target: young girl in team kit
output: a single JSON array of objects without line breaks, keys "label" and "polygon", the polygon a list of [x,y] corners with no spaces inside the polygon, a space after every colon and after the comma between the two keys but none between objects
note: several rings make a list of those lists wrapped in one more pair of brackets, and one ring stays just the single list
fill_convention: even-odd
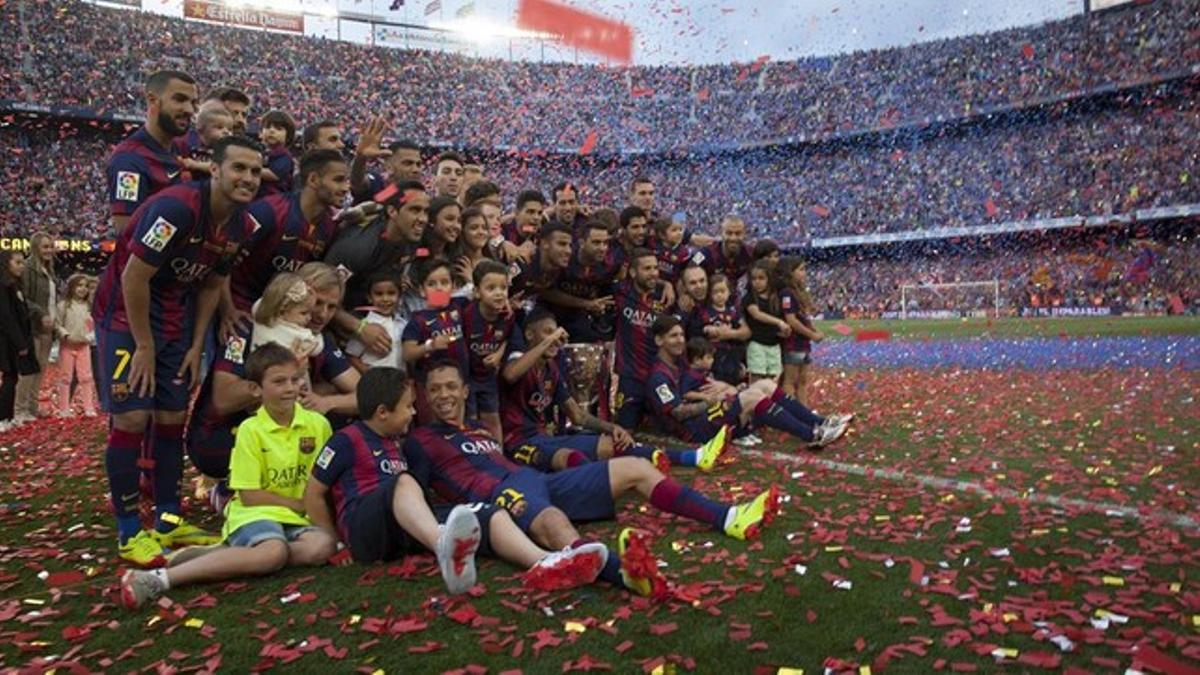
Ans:
[{"label": "young girl in team kit", "polygon": [[816,310],[807,288],[805,267],[802,261],[794,259],[782,263],[781,268],[786,285],[780,292],[780,305],[784,318],[793,333],[783,341],[783,359],[784,367],[782,387],[785,393],[807,406],[807,371],[811,361],[811,343],[823,340],[825,335],[813,326],[811,316]]}]

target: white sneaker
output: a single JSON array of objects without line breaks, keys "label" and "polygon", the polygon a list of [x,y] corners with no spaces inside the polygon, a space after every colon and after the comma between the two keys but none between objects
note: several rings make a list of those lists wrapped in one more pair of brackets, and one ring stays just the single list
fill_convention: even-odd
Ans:
[{"label": "white sneaker", "polygon": [[825,447],[835,442],[843,436],[847,429],[847,425],[843,424],[836,427],[824,426],[819,426],[814,429],[814,440],[808,444],[810,449],[817,449]]},{"label": "white sneaker", "polygon": [[441,528],[435,551],[441,573],[450,594],[462,594],[475,585],[476,579],[475,556],[480,544],[481,531],[477,516],[468,506],[458,505],[450,512],[445,523]]},{"label": "white sneaker", "polygon": [[748,438],[752,445],[756,445],[755,446],[763,444],[765,441],[761,438],[756,435],[751,433],[746,436]]},{"label": "white sneaker", "polygon": [[156,598],[166,590],[156,574],[150,571],[138,570],[129,570],[122,577],[120,581],[120,599],[123,606],[131,610],[137,609],[143,606],[148,602]]},{"label": "white sneaker", "polygon": [[0,421],[0,434],[9,430],[13,427],[13,422],[10,420]]},{"label": "white sneaker", "polygon": [[746,448],[753,447],[757,444],[751,436],[748,435],[733,439],[732,443],[736,446]]},{"label": "white sneaker", "polygon": [[610,553],[606,545],[599,542],[589,542],[576,547],[569,547],[559,551],[550,553],[533,565],[523,576],[525,586],[539,590],[548,591],[568,589],[594,582],[606,564]]},{"label": "white sneaker", "polygon": [[834,428],[844,425],[847,425],[852,422],[855,416],[853,413],[847,413],[845,414],[838,414],[832,415],[826,418],[825,425]]}]

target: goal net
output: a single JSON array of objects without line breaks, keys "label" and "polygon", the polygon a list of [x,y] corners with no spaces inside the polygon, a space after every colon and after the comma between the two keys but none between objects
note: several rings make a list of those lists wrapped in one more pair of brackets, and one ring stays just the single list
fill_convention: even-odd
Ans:
[{"label": "goal net", "polygon": [[996,280],[946,283],[906,284],[901,286],[900,306],[898,314],[900,319],[918,318],[998,317],[1000,312],[1000,282]]}]

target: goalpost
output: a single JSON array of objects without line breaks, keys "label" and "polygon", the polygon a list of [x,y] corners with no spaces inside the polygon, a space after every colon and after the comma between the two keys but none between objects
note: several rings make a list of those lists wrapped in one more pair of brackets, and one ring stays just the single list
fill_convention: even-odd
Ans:
[{"label": "goalpost", "polygon": [[[905,284],[901,286],[901,305],[899,315],[901,319],[908,319],[910,311],[917,312],[927,316],[931,313],[944,312],[949,316],[952,312],[973,311],[988,305],[992,316],[998,318],[1000,314],[1000,282],[996,279],[983,281],[921,284]],[[967,304],[967,307],[954,306]],[[931,302],[922,302],[927,298]]]}]

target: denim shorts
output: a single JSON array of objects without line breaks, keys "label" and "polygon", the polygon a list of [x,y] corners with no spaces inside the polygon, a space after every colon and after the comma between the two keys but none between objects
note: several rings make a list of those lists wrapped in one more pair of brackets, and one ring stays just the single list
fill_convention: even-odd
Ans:
[{"label": "denim shorts", "polygon": [[319,528],[310,525],[306,526],[286,525],[270,520],[255,520],[241,526],[227,537],[226,542],[229,546],[246,547],[252,547],[267,540],[279,540],[288,543],[295,541],[306,532],[318,530]]}]

